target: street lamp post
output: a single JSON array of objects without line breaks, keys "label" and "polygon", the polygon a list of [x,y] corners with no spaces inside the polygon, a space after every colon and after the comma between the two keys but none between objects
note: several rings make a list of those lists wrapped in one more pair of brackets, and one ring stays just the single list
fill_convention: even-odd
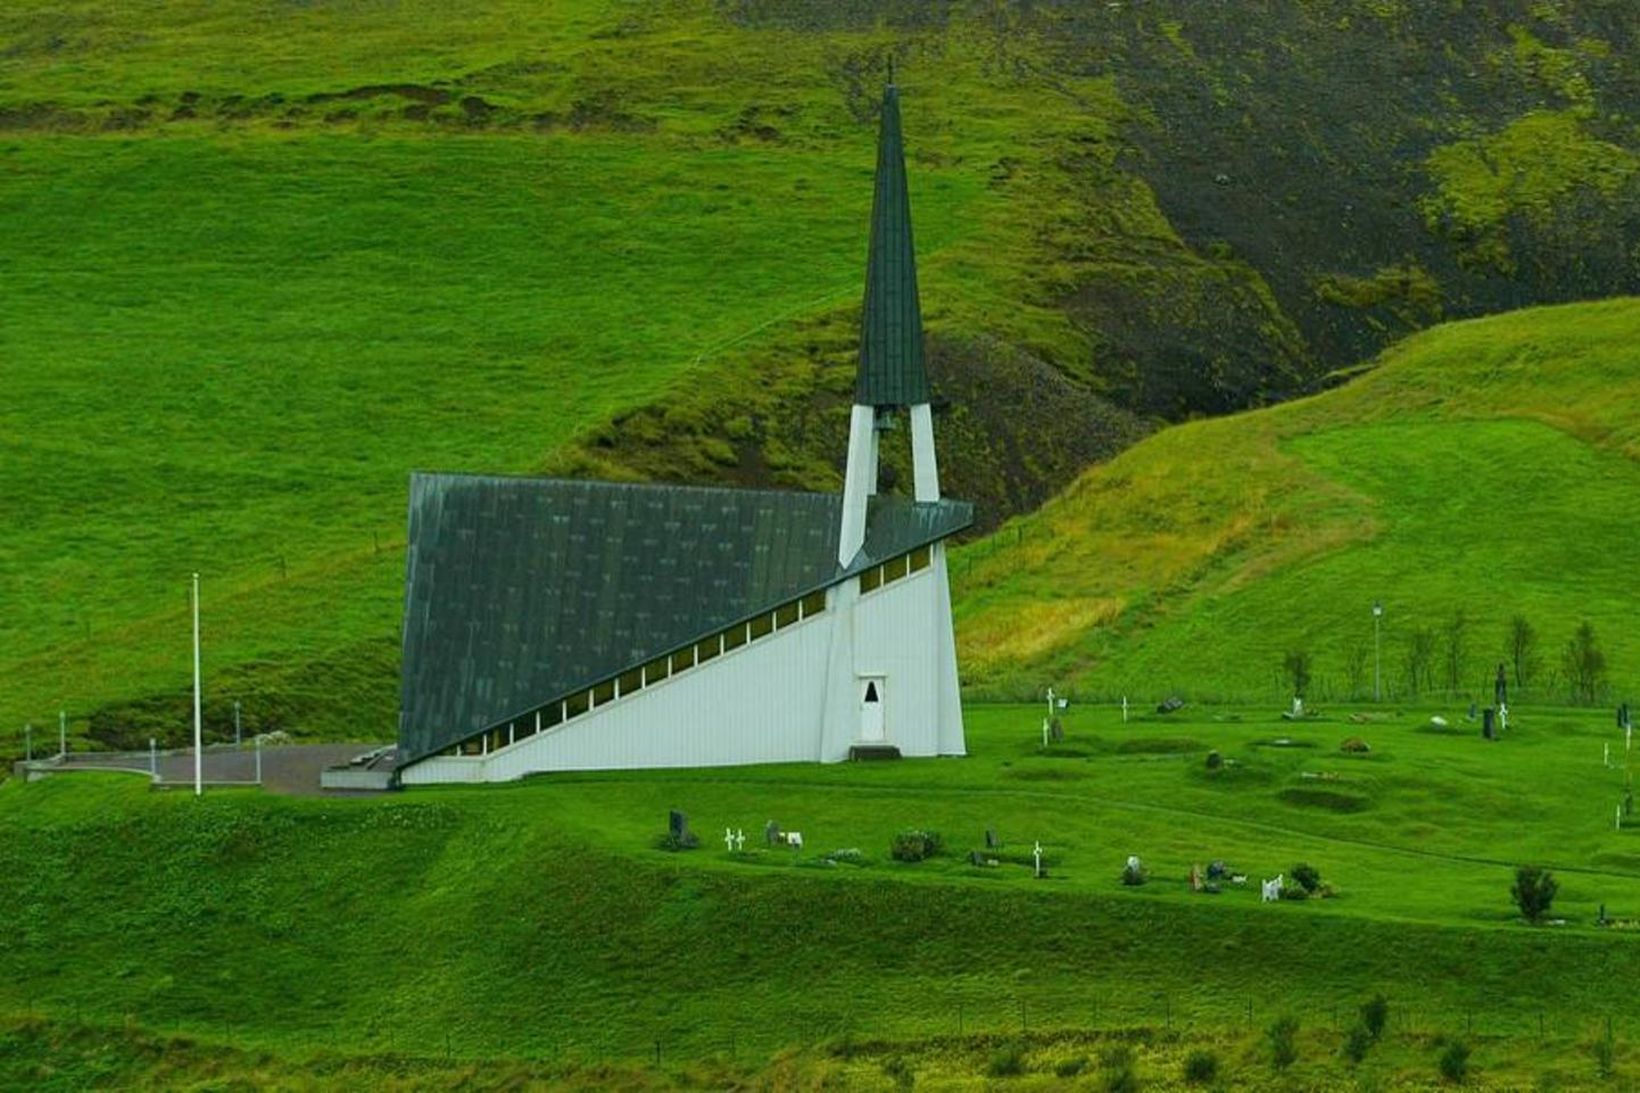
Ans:
[{"label": "street lamp post", "polygon": [[1381,602],[1375,602],[1372,609],[1374,621],[1374,702],[1381,702],[1381,656],[1380,625],[1383,612],[1383,606]]}]

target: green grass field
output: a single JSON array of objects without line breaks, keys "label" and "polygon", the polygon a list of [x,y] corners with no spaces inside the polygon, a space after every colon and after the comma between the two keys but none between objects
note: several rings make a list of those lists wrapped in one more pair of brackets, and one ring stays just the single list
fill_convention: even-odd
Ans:
[{"label": "green grass field", "polygon": [[[1428,730],[1429,709],[1384,709],[1358,725],[1341,708],[1295,726],[1257,708],[1187,710],[1168,717],[1073,707],[1064,744],[1041,750],[1036,707],[974,707],[969,713],[970,758],[897,764],[550,776],[495,789],[420,790],[378,799],[313,800],[152,792],[139,777],[86,775],[0,786],[1,862],[14,941],[0,952],[0,996],[6,1009],[77,1027],[122,1027],[295,1061],[314,1053],[585,1066],[649,1058],[656,1042],[675,1064],[729,1058],[760,1068],[784,1048],[856,1038],[914,1054],[959,1031],[979,1039],[918,1065],[962,1069],[1001,1037],[1131,1028],[1242,1044],[1280,1012],[1300,1014],[1311,1039],[1307,1074],[1341,1073],[1335,1044],[1359,1000],[1380,989],[1393,1000],[1402,1053],[1436,1033],[1474,1033],[1481,1066],[1549,1065],[1572,1055],[1608,1015],[1621,1041],[1640,1033],[1640,1006],[1614,987],[1640,968],[1632,937],[1593,925],[1602,903],[1611,917],[1640,919],[1640,830],[1612,830],[1625,774],[1601,766],[1601,744],[1623,744],[1597,715],[1528,707],[1502,742],[1486,744],[1455,710],[1447,732]],[[1513,864],[1547,863],[1561,879],[1557,928],[1522,925],[1508,898]],[[1304,860],[1318,866],[1334,898],[1261,906],[1256,883]],[[912,825],[942,831],[947,852],[920,864],[891,861],[889,837]],[[1221,857],[1250,879],[1214,897],[1189,891],[1188,869]],[[703,846],[678,855],[654,848],[672,806],[686,810]],[[801,854],[757,845],[768,818],[805,833]],[[1005,841],[995,869],[966,864],[990,825]],[[1117,878],[1128,853],[1146,860],[1150,883],[1125,889]],[[725,824],[749,832],[745,854],[723,850]],[[1362,758],[1338,752],[1343,737],[1361,734],[1374,749]],[[1029,849],[1041,840],[1050,878],[1031,878]],[[1541,1022],[1553,1048],[1522,1052]],[[826,865],[826,854],[859,849],[860,863]],[[1209,746],[1229,760],[1218,773],[1205,769]],[[1246,1043],[1244,1065],[1259,1073],[1257,1044]]]},{"label": "green grass field", "polygon": [[[1411,688],[1405,662],[1412,632],[1425,629],[1435,636],[1434,690],[1489,699],[1492,671],[1506,656],[1509,619],[1521,614],[1537,629],[1539,669],[1526,683],[1539,700],[1564,701],[1567,691],[1559,654],[1581,620],[1592,622],[1609,661],[1603,700],[1619,701],[1640,690],[1640,647],[1635,637],[1631,575],[1640,561],[1640,354],[1640,302],[1621,301],[1524,312],[1437,328],[1396,347],[1371,371],[1326,394],[1263,411],[1166,430],[1089,472],[1052,503],[973,547],[955,562],[959,639],[969,683],[981,691],[1027,694],[1055,680],[1107,698],[1128,694],[1153,701],[1172,691],[1199,698],[1277,701],[1292,688],[1281,672],[1285,653],[1306,650],[1315,662],[1314,694],[1331,698],[1371,695],[1374,601],[1384,603],[1382,662],[1385,693],[1404,697]],[[1446,676],[1447,630],[1459,610],[1465,619],[1455,688]]]}]

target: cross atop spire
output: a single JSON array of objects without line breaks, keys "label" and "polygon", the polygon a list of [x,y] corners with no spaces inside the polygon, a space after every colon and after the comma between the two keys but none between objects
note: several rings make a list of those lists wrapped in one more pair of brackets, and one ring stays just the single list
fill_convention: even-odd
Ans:
[{"label": "cross atop spire", "polygon": [[909,198],[902,143],[898,93],[891,71],[882,106],[857,383],[855,403],[876,407],[907,407],[928,402],[930,395],[924,363],[922,331]]}]

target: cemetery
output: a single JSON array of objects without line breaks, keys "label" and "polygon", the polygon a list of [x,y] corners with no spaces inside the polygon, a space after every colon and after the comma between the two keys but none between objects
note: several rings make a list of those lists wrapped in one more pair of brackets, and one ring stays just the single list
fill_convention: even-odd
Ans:
[{"label": "cemetery", "polygon": [[[502,787],[448,787],[351,800],[207,795],[202,808],[243,847],[200,907],[217,924],[188,947],[218,962],[278,921],[298,948],[238,978],[238,993],[271,1007],[306,961],[320,960],[351,999],[342,1014],[286,1008],[285,1045],[330,1028],[351,1051],[457,1027],[452,1054],[580,1059],[648,1053],[693,1059],[735,1049],[751,1061],[788,1043],[795,1023],[819,1055],[852,1036],[876,1045],[835,1063],[852,1073],[962,1028],[966,1049],[915,1063],[922,1072],[989,1066],[987,1053],[1018,1038],[1026,1070],[1102,1050],[1086,1029],[1173,1031],[1186,1039],[1152,1043],[1137,1056],[1149,1068],[1205,1041],[1232,1052],[1223,1065],[1267,1073],[1262,1030],[1282,1014],[1298,1014],[1297,1065],[1335,1066],[1356,1003],[1382,991],[1405,1024],[1376,1053],[1428,1068],[1428,1037],[1473,1028],[1474,1065],[1518,1075],[1539,1035],[1573,1053],[1610,1017],[1622,1052],[1640,1029],[1640,1006],[1599,986],[1640,972],[1640,953],[1628,940],[1640,918],[1640,830],[1611,823],[1627,797],[1627,742],[1610,711],[1520,706],[1501,738],[1427,729],[1443,706],[1324,705],[1296,725],[1277,707],[1190,705],[1165,713],[1078,700],[1057,711],[1062,738],[1042,746],[1040,704],[969,707],[969,757],[888,763],[551,773]],[[10,988],[55,1011],[77,1004],[103,1017],[140,1004],[157,1027],[198,1023],[193,995],[152,985],[172,941],[158,921],[130,920],[93,885],[68,893],[53,933],[96,958],[44,980],[44,937],[0,956]],[[23,892],[43,890],[51,816],[77,815],[84,838],[141,823],[143,853],[193,854],[201,836],[178,806],[192,798],[144,793],[137,779],[111,773],[0,787],[0,819],[20,835],[0,847],[0,870]],[[433,982],[481,981],[505,1022],[380,985],[362,942],[401,913],[376,894],[384,877],[425,891],[416,960]],[[554,945],[553,963],[524,962],[501,977],[455,941],[496,900],[511,910],[483,927],[498,952]],[[1526,864],[1545,868],[1549,902],[1525,914],[1512,893]],[[326,914],[281,911],[273,891],[323,898]],[[1371,752],[1338,750],[1370,714]],[[901,950],[897,930],[859,932],[881,917],[913,932]],[[1348,795],[1350,809],[1319,804],[1304,791]],[[607,938],[590,924],[610,914],[629,924]],[[987,937],[996,954],[973,964],[963,954]],[[131,971],[109,982],[93,972],[103,959]],[[612,992],[631,1001],[615,1012],[589,1003]],[[1272,954],[1280,975],[1261,975],[1259,953]],[[1166,951],[1136,940],[1165,928]],[[778,1010],[781,1022],[759,1024],[744,1015]],[[735,975],[734,987],[683,987]],[[633,898],[654,908],[631,919]]]}]

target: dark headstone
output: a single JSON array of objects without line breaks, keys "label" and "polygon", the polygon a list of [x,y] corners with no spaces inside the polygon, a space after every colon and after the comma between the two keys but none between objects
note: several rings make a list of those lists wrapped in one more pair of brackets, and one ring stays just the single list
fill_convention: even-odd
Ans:
[{"label": "dark headstone", "polygon": [[987,849],[995,849],[1000,848],[1001,843],[996,831],[994,828],[987,828],[985,832],[985,844]]},{"label": "dark headstone", "polygon": [[767,846],[774,846],[783,841],[780,825],[775,820],[768,820],[765,826],[765,841]]},{"label": "dark headstone", "polygon": [[1050,740],[1053,742],[1062,742],[1064,738],[1064,730],[1062,720],[1057,717],[1053,717],[1050,722]]},{"label": "dark headstone", "polygon": [[1209,880],[1221,880],[1229,877],[1229,868],[1226,862],[1222,860],[1215,860],[1210,862],[1207,868],[1206,875]]},{"label": "dark headstone", "polygon": [[688,830],[687,820],[685,814],[675,809],[669,812],[669,834],[675,839],[679,840],[683,839]]},{"label": "dark headstone", "polygon": [[1483,737],[1489,740],[1496,738],[1496,711],[1492,708],[1486,708],[1482,713],[1482,731]]},{"label": "dark headstone", "polygon": [[1170,696],[1158,705],[1156,712],[1160,714],[1166,714],[1174,712],[1184,707],[1185,703],[1183,699],[1176,696]]},{"label": "dark headstone", "polygon": [[1477,703],[1471,702],[1468,709],[1467,719],[1471,721],[1476,720],[1479,715],[1479,708]]}]

